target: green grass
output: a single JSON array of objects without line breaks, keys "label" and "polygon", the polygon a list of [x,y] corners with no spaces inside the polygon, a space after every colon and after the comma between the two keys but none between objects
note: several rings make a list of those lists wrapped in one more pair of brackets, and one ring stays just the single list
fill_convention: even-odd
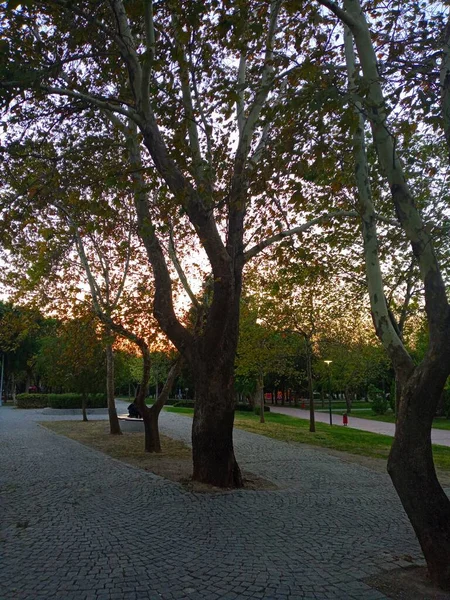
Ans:
[{"label": "green grass", "polygon": [[[117,399],[116,400],[124,401],[125,402],[132,403],[134,400],[134,398],[131,398],[131,399],[127,396],[119,396],[115,398]],[[146,405],[150,406],[154,404],[155,401],[154,398],[146,398],[145,403],[146,401]]]},{"label": "green grass", "polygon": [[[395,423],[395,415],[389,410],[386,414],[382,415],[375,415],[371,409],[367,409],[364,411],[358,411],[349,415],[351,419],[351,417],[360,418],[378,421],[382,422]],[[433,428],[445,430],[450,430],[450,419],[446,419],[445,417],[435,417],[433,424]],[[333,414],[341,415],[346,411],[342,410],[332,410]]]},{"label": "green grass", "polygon": [[[303,443],[358,455],[376,458],[387,459],[392,442],[392,437],[343,427],[331,427],[326,424],[316,423],[316,433],[309,432],[309,421],[275,413],[266,413],[266,423],[260,424],[258,416],[247,412],[235,412],[235,427],[276,439],[289,442]],[[436,445],[432,447],[436,467],[446,470],[450,470],[450,448]],[[193,415],[193,409],[187,408],[167,407],[166,411],[189,415]]]}]

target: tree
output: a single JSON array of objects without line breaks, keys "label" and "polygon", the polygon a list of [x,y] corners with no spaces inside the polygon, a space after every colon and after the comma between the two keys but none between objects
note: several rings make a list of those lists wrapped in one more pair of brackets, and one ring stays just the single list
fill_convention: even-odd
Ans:
[{"label": "tree", "polygon": [[[434,415],[450,370],[450,310],[445,286],[435,248],[435,234],[425,223],[417,204],[399,153],[397,140],[391,128],[392,119],[373,39],[369,26],[368,16],[358,0],[344,0],[344,8],[327,0],[319,0],[345,24],[345,50],[350,92],[355,113],[354,139],[355,175],[362,225],[367,278],[373,319],[377,334],[389,354],[400,386],[400,400],[398,410],[396,432],[388,463],[388,470],[401,501],[419,539],[432,581],[450,590],[450,501],[438,482],[433,462],[430,432]],[[424,289],[424,297],[429,335],[429,347],[422,361],[415,365],[403,342],[385,300],[382,271],[379,262],[376,220],[366,151],[364,117],[367,118],[383,175],[389,186],[392,205],[419,267]],[[450,24],[447,24],[443,37],[440,68],[442,92],[442,118],[440,124],[447,139],[450,125],[449,101],[450,77]],[[442,11],[438,10],[434,19],[431,5],[425,12],[417,3],[409,3],[406,9],[405,26],[408,22],[439,30],[442,23]],[[405,55],[407,61],[415,51],[418,62],[426,61],[429,36],[425,34],[419,42],[397,43],[395,57]],[[421,117],[426,127],[428,115],[425,109],[421,114],[423,88],[420,80],[410,89],[418,100],[418,110],[413,104],[410,119]],[[408,153],[410,138],[404,135],[402,153]],[[401,68],[390,65],[393,71],[401,72]],[[357,65],[354,49],[359,60]],[[406,90],[407,84],[399,88]]]},{"label": "tree", "polygon": [[294,362],[298,358],[299,350],[296,340],[289,339],[282,332],[269,328],[264,322],[264,315],[253,302],[250,298],[244,298],[241,313],[240,332],[236,363],[236,375],[247,378],[252,377],[256,383],[254,391],[254,401],[260,405],[260,420],[264,423],[264,377],[270,372],[274,372],[278,375],[298,375]]},{"label": "tree", "polygon": [[[307,228],[302,224],[285,233],[265,215],[275,218],[279,202],[266,201],[258,187],[264,170],[263,182],[277,181],[285,166],[276,160],[270,168],[261,160],[268,147],[270,125],[279,108],[281,98],[292,73],[284,50],[302,38],[302,49],[308,52],[311,31],[297,37],[289,32],[291,8],[283,13],[281,0],[261,5],[251,2],[238,2],[228,11],[213,3],[194,2],[185,13],[177,3],[132,5],[113,0],[99,7],[79,6],[57,1],[43,2],[9,11],[9,48],[5,63],[5,98],[10,102],[17,90],[30,89],[25,106],[51,107],[66,121],[80,114],[90,117],[94,109],[110,117],[128,140],[131,176],[136,186],[135,203],[139,229],[155,278],[154,313],[164,332],[187,359],[195,380],[197,397],[193,425],[193,479],[225,487],[242,485],[242,478],[233,451],[232,437],[234,397],[233,366],[237,344],[242,274],[245,263],[270,244]],[[172,296],[172,284],[162,244],[163,231],[170,219],[181,230],[189,227],[208,258],[212,270],[213,296],[202,331],[192,334],[176,316]],[[266,206],[255,246],[245,249],[244,231],[255,226],[254,213],[248,210],[253,194],[256,206]],[[157,200],[149,203],[147,179],[161,187]],[[141,157],[141,138],[156,171],[150,172]],[[311,224],[328,217],[319,206]],[[298,66],[298,77],[303,80],[306,60]],[[27,56],[27,67],[24,74],[19,56]],[[38,24],[43,17],[46,22],[45,32]],[[283,53],[274,52],[275,47],[283,48]],[[219,54],[227,58],[218,62]]]},{"label": "tree", "polygon": [[106,373],[105,358],[101,338],[97,330],[98,322],[92,312],[88,311],[75,318],[62,322],[56,330],[56,335],[50,336],[44,339],[39,357],[39,368],[47,384],[52,387],[80,393],[82,398],[83,421],[87,421],[86,407],[88,394],[105,389]]}]

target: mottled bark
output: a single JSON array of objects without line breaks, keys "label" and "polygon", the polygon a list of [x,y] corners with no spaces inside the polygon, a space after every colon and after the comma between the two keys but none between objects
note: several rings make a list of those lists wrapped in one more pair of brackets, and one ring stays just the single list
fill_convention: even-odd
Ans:
[{"label": "mottled bark", "polygon": [[390,318],[384,295],[382,275],[379,264],[375,214],[372,201],[365,145],[363,112],[360,103],[356,102],[358,125],[354,137],[355,172],[362,220],[366,267],[373,319],[377,334],[391,358],[395,370],[400,398],[398,405],[396,431],[388,463],[388,470],[400,499],[420,542],[432,581],[445,589],[450,589],[450,502],[437,480],[432,456],[431,429],[437,405],[450,370],[450,317],[445,288],[430,236],[416,207],[396,150],[396,145],[387,125],[387,110],[377,66],[377,61],[368,26],[359,0],[344,0],[344,14],[333,4],[332,9],[349,25],[345,37],[345,45],[350,91],[357,92],[357,76],[352,34],[354,38],[364,77],[369,84],[365,105],[380,163],[391,189],[393,205],[419,265],[425,292],[425,305],[429,329],[429,349],[421,365],[415,366]]}]

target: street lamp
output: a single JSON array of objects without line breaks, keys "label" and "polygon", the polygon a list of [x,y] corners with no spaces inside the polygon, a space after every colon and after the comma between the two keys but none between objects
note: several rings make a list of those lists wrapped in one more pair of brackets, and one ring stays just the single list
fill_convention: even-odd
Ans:
[{"label": "street lamp", "polygon": [[324,360],[324,361],[327,365],[328,369],[329,399],[329,410],[330,426],[332,426],[332,416],[331,395],[331,373],[330,366],[333,361],[331,360]]}]

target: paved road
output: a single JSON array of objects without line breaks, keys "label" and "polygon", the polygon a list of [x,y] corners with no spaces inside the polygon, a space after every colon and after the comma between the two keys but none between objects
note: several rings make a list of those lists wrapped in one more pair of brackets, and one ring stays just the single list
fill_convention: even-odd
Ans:
[{"label": "paved road", "polygon": [[[236,452],[241,466],[275,482],[280,488],[275,491],[238,491],[215,495],[189,493],[178,485],[122,463],[40,427],[36,422],[44,417],[36,410],[20,411],[6,407],[0,408],[0,482],[1,486],[0,531],[0,600],[173,600],[178,599],[381,600],[385,597],[363,583],[367,576],[420,560],[420,550],[387,476],[330,455],[320,449],[291,445],[241,431],[235,431]],[[180,439],[189,440],[191,420],[179,414],[161,414],[161,430]]]},{"label": "paved road", "polygon": [[[355,417],[352,413],[349,417],[348,427],[360,430],[376,433],[388,435],[393,437],[395,433],[395,424]],[[270,405],[271,412],[282,414],[309,420],[309,411],[291,407],[286,407],[275,405]],[[450,430],[432,429],[432,443],[450,447]],[[325,423],[329,423],[329,413],[315,411],[315,418],[317,422]],[[333,414],[332,417],[333,426],[342,426],[342,415]]]}]

